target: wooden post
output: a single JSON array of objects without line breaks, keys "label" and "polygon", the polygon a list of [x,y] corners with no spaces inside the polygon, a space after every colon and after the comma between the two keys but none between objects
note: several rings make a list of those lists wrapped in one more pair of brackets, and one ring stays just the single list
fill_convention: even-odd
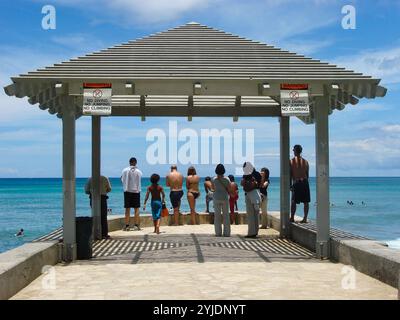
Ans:
[{"label": "wooden post", "polygon": [[92,206],[93,228],[93,237],[96,241],[102,238],[101,220],[101,188],[100,184],[101,158],[101,116],[92,116]]},{"label": "wooden post", "polygon": [[75,178],[76,170],[76,159],[75,152],[76,148],[75,143],[75,107],[72,102],[72,99],[65,98],[62,107],[62,119],[63,141],[63,223],[63,261],[72,261],[76,260],[76,182]]},{"label": "wooden post", "polygon": [[289,236],[289,226],[290,204],[290,169],[289,165],[290,153],[290,117],[280,117],[280,236],[285,238]]},{"label": "wooden post", "polygon": [[329,131],[328,114],[329,102],[326,97],[316,98],[316,103],[314,109],[315,120],[316,156],[316,198],[317,204],[316,213],[317,235],[316,252],[318,258],[329,258],[330,232],[330,207],[329,184]]}]

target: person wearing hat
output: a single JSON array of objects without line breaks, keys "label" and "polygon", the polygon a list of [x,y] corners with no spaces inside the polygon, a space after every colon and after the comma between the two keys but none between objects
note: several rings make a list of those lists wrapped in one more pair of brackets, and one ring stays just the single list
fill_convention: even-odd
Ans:
[{"label": "person wearing hat", "polygon": [[245,193],[246,210],[248,221],[248,233],[246,238],[256,238],[258,234],[259,226],[259,214],[260,210],[261,196],[259,190],[259,185],[260,181],[259,176],[260,175],[255,169],[253,165],[249,162],[245,162],[243,166],[243,178],[241,181],[241,185]]},{"label": "person wearing hat", "polygon": [[[229,195],[232,193],[230,181],[228,178],[224,176],[225,172],[225,168],[222,164],[218,164],[215,170],[217,176],[212,179],[212,183],[214,192],[213,194],[214,216],[214,224],[216,236],[222,236],[229,237],[231,233],[231,229],[229,209]],[[223,222],[223,231],[222,228],[222,220]]]}]

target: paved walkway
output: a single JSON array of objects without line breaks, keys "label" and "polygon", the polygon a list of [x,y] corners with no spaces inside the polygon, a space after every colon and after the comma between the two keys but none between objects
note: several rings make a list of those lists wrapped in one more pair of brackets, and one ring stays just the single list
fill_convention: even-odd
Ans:
[{"label": "paved walkway", "polygon": [[289,241],[279,239],[276,231],[272,229],[262,230],[259,239],[245,239],[246,225],[232,226],[232,238],[214,237],[212,225],[184,226],[176,227],[162,227],[163,234],[158,235],[152,234],[152,228],[146,228],[142,231],[118,231],[111,234],[114,239],[96,243],[93,250],[94,258],[89,261],[80,261],[70,264],[59,264],[49,273],[40,277],[12,298],[15,299],[397,299],[397,290],[361,273],[354,271],[354,283],[349,277],[353,271],[341,264],[317,260],[311,252]]}]

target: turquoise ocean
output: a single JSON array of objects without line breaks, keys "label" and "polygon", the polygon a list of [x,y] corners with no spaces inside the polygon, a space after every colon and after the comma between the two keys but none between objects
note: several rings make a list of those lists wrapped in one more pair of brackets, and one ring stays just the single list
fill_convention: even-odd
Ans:
[{"label": "turquoise ocean", "polygon": [[[366,177],[359,178],[341,177],[333,177],[330,181],[331,203],[331,226],[340,229],[386,242],[392,247],[400,249],[400,178]],[[32,179],[0,179],[0,252],[14,248],[32,240],[53,230],[62,225],[62,180],[58,178],[34,178]],[[113,190],[109,195],[109,206],[112,210],[112,214],[123,214],[123,197],[122,186],[119,178],[111,178],[111,182]],[[91,216],[88,198],[84,191],[85,178],[78,178],[76,183],[77,195],[77,216]],[[268,209],[272,211],[279,211],[279,178],[272,178],[269,190],[269,202]],[[312,202],[310,206],[310,218],[315,219],[315,179],[311,177],[310,182]],[[197,202],[197,211],[205,211],[205,203],[204,190]],[[143,203],[146,188],[149,183],[149,178],[143,178],[141,199]],[[238,204],[239,210],[244,211],[243,191],[241,191]],[[182,206],[182,211],[188,211],[187,199],[183,197]],[[15,237],[16,232],[22,227],[26,234],[22,237]],[[298,207],[298,214],[302,216],[302,207]],[[161,179],[161,185],[165,186],[165,180]],[[346,201],[352,201],[355,205],[349,205]]]}]

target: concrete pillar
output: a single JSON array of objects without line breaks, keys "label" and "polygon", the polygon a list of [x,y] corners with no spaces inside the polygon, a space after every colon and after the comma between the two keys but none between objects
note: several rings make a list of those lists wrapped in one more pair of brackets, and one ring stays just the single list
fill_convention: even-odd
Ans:
[{"label": "concrete pillar", "polygon": [[75,138],[75,107],[70,99],[65,99],[65,103],[62,108],[63,147],[63,229],[63,259],[66,261],[74,261],[76,258],[76,224],[75,220],[76,216],[76,182],[75,178],[76,173]]},{"label": "concrete pillar", "polygon": [[101,239],[102,232],[101,227],[101,191],[100,187],[101,155],[101,116],[92,116],[92,190],[93,188],[92,197],[92,206],[93,228],[93,238],[97,240]]},{"label": "concrete pillar", "polygon": [[316,148],[316,199],[317,203],[316,212],[317,238],[316,249],[317,257],[321,258],[329,258],[330,238],[330,207],[329,184],[329,129],[328,114],[329,103],[328,99],[324,97],[316,99],[316,103],[314,108]]},{"label": "concrete pillar", "polygon": [[289,237],[289,230],[290,200],[290,169],[289,165],[290,153],[290,117],[281,117],[280,120],[280,224],[281,222],[280,231],[280,237]]}]

